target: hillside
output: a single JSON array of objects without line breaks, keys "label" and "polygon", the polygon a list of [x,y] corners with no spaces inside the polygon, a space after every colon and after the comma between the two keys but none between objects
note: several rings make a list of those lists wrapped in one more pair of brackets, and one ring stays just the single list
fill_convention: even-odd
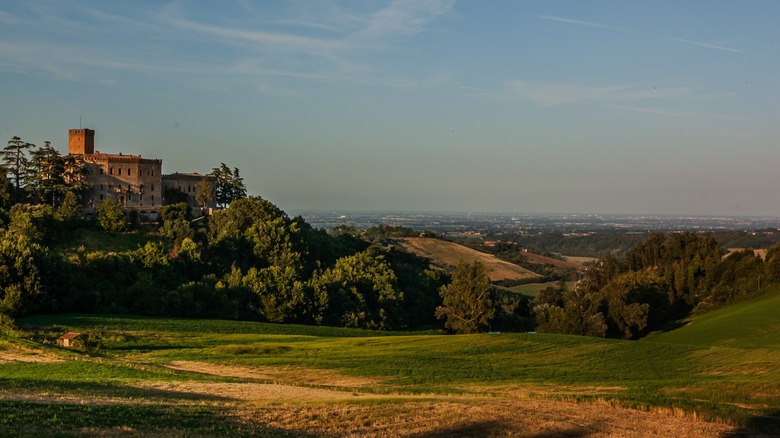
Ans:
[{"label": "hillside", "polygon": [[490,281],[515,280],[540,277],[540,275],[521,267],[499,259],[494,256],[454,243],[442,240],[429,238],[413,238],[398,239],[399,244],[409,251],[431,260],[434,266],[441,269],[452,270],[460,261],[467,262],[478,260],[490,270]]},{"label": "hillside", "polygon": [[780,348],[780,292],[775,294],[758,298],[748,301],[731,305],[689,318],[685,326],[668,332],[655,334],[647,337],[646,341],[678,343],[682,344],[708,346],[718,346],[740,348]]},{"label": "hillside", "polygon": [[528,251],[523,253],[530,262],[544,265],[547,264],[563,269],[573,269],[579,271],[584,271],[585,269],[582,263],[577,262],[574,260],[579,260],[592,261],[592,258],[570,258],[566,260],[562,260],[545,256]]},{"label": "hillside", "polygon": [[[300,435],[485,436],[523,435],[548,436],[659,436],[719,437],[751,432],[737,427],[776,427],[780,377],[766,370],[775,370],[780,349],[773,347],[740,350],[738,354],[723,354],[737,349],[645,341],[635,342],[550,334],[490,334],[447,336],[417,333],[377,333],[357,330],[213,320],[55,315],[20,319],[24,339],[0,336],[0,406],[0,435],[109,435],[129,431],[145,436],[296,436]],[[97,356],[42,343],[66,331],[87,332],[95,330],[102,334],[103,348]]]}]

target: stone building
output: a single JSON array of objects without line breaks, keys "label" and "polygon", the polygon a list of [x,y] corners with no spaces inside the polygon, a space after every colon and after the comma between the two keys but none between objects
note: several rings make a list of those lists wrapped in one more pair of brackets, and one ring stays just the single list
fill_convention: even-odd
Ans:
[{"label": "stone building", "polygon": [[[205,214],[209,214],[216,206],[213,194],[215,190],[215,177],[196,173],[176,173],[163,175],[162,180],[164,193],[170,193],[171,190],[179,192],[182,197],[186,195],[187,202],[191,209],[193,217],[199,217]],[[203,190],[207,191],[210,195],[205,204],[198,201],[198,196]],[[174,201],[166,199],[166,203]]]},{"label": "stone building", "polygon": [[[162,160],[144,158],[139,155],[111,154],[95,151],[94,130],[86,129],[70,129],[69,134],[69,155],[79,155],[84,163],[89,190],[85,195],[85,213],[92,213],[100,202],[106,199],[113,199],[119,201],[127,212],[136,212],[141,221],[157,220],[160,207],[165,206],[163,180],[167,178],[162,175]],[[172,174],[176,175],[189,175],[187,187],[192,185],[197,186],[197,182],[204,179],[210,182],[213,191],[213,179],[207,176],[196,174]],[[193,213],[196,217],[205,214],[195,200],[195,194],[190,188],[192,195],[190,205],[194,205]],[[185,180],[173,178],[177,184]],[[212,200],[208,207],[214,205]]]}]

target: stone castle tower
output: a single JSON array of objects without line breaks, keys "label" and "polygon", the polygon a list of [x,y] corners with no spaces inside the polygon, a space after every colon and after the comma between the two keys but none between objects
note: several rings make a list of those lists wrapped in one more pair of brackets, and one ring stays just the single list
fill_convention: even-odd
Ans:
[{"label": "stone castle tower", "polygon": [[94,154],[94,139],[95,131],[88,129],[69,129],[69,148],[68,150],[70,155],[77,155]]}]

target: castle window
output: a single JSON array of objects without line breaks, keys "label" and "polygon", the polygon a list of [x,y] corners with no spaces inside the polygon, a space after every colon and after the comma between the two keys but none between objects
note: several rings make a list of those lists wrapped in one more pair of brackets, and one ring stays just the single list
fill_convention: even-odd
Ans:
[{"label": "castle window", "polygon": [[143,200],[143,196],[141,193],[139,196],[139,201],[142,201]]},{"label": "castle window", "polygon": [[99,169],[99,173],[100,175],[104,174],[104,170],[101,166]]},{"label": "castle window", "polygon": [[151,201],[154,202],[154,195],[151,195]]},{"label": "castle window", "polygon": [[100,184],[100,191],[103,191],[104,189],[104,185],[102,184]]},{"label": "castle window", "polygon": [[122,175],[121,168],[118,168],[118,175]]},{"label": "castle window", "polygon": [[109,175],[113,175],[113,168],[109,168]]},{"label": "castle window", "polygon": [[151,190],[154,191],[154,184],[151,185]]},{"label": "castle window", "polygon": [[129,167],[127,170],[127,175],[130,176],[131,174],[131,170]]},{"label": "castle window", "polygon": [[102,200],[104,199],[104,195],[102,194],[100,194],[99,199]]}]

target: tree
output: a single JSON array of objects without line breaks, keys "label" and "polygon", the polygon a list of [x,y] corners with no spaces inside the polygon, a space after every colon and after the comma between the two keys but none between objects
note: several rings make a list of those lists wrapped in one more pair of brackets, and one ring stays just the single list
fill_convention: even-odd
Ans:
[{"label": "tree", "polygon": [[165,204],[189,203],[189,196],[183,191],[179,188],[175,187],[165,188],[163,195]]},{"label": "tree", "polygon": [[10,200],[10,186],[9,182],[5,173],[0,172],[0,210],[6,207]]},{"label": "tree", "polygon": [[69,191],[73,192],[78,197],[82,195],[89,187],[86,176],[87,172],[82,156],[77,155],[67,155],[62,157],[63,163],[63,179]]},{"label": "tree", "polygon": [[260,316],[266,321],[281,323],[293,322],[302,317],[307,300],[303,282],[298,277],[298,272],[291,266],[274,265],[263,269],[250,268],[243,280],[244,286],[257,296],[259,303],[257,310]]},{"label": "tree", "polygon": [[460,262],[457,266],[452,278],[452,282],[439,290],[444,304],[436,309],[436,316],[440,319],[446,319],[445,327],[458,333],[474,333],[486,331],[495,311],[491,297],[492,288],[489,281],[488,271],[483,264],[476,260],[470,263]]},{"label": "tree", "polygon": [[227,207],[233,201],[244,198],[247,196],[245,187],[243,181],[239,174],[239,168],[230,169],[225,163],[221,163],[220,167],[214,168],[210,174],[215,180],[214,196],[218,207],[223,208]]},{"label": "tree", "polygon": [[331,325],[341,325],[346,327],[387,330],[398,326],[399,312],[404,296],[396,287],[397,277],[386,261],[383,251],[380,246],[372,246],[365,251],[338,259],[334,266],[315,276],[311,281],[315,297],[315,319],[318,324]]},{"label": "tree", "polygon": [[22,315],[34,309],[34,299],[42,293],[42,286],[39,267],[42,250],[39,245],[31,241],[25,236],[12,230],[0,231],[0,314],[12,316]]},{"label": "tree", "polygon": [[208,179],[203,179],[197,184],[196,188],[196,192],[195,199],[198,203],[203,209],[207,208],[208,203],[214,199],[214,188],[211,183]]},{"label": "tree", "polygon": [[162,222],[160,233],[163,237],[170,239],[175,243],[181,243],[184,238],[193,238],[193,231],[190,225],[189,216],[189,204],[182,202],[181,203],[173,204],[165,206],[160,209],[160,218]]},{"label": "tree", "polygon": [[53,207],[45,204],[36,205],[16,203],[9,211],[9,219],[8,230],[18,235],[23,236],[32,242],[39,243],[43,243],[50,240],[58,232],[58,227],[55,220]]},{"label": "tree", "polygon": [[105,231],[114,232],[120,232],[127,229],[127,218],[120,202],[112,199],[105,199],[98,204],[96,208],[98,217],[98,221],[100,225]]},{"label": "tree", "polygon": [[216,212],[210,219],[208,225],[210,257],[214,263],[227,267],[234,265],[245,271],[251,267],[260,264],[267,266],[267,260],[258,260],[255,254],[259,253],[256,243],[249,240],[253,238],[249,233],[249,229],[256,229],[259,222],[272,222],[279,218],[287,218],[285,213],[272,203],[259,197],[249,197],[232,202],[231,208]]},{"label": "tree", "polygon": [[58,151],[53,148],[47,140],[44,146],[32,152],[29,162],[29,171],[26,176],[27,187],[30,193],[41,202],[49,204],[53,207],[56,207],[62,197],[67,190],[67,186],[64,178],[65,172],[65,161]]},{"label": "tree", "polygon": [[14,136],[8,143],[8,144],[0,153],[2,156],[2,165],[7,175],[10,174],[14,189],[12,198],[13,202],[19,202],[23,197],[22,189],[29,173],[29,161],[26,155],[27,150],[35,147],[34,144],[23,142],[19,136]]},{"label": "tree", "polygon": [[57,210],[58,215],[65,221],[71,221],[76,219],[80,216],[81,208],[78,201],[77,195],[71,191],[67,191],[60,205]]},{"label": "tree", "polygon": [[604,300],[600,293],[592,293],[578,287],[572,290],[563,289],[563,304],[558,306],[554,303],[546,302],[536,305],[533,310],[536,318],[536,330],[540,332],[605,337],[607,330],[605,318],[601,310]]}]

